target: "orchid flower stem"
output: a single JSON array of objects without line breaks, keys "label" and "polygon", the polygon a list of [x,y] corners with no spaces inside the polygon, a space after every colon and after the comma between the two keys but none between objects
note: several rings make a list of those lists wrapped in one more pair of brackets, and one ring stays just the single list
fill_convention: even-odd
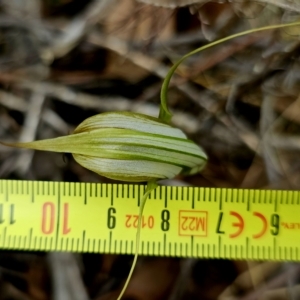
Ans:
[{"label": "orchid flower stem", "polygon": [[180,64],[186,59],[191,56],[204,50],[212,47],[232,39],[253,33],[269,30],[295,26],[300,25],[300,21],[295,22],[283,24],[271,25],[258,28],[251,29],[225,37],[200,47],[190,52],[185,55],[174,64],[170,69],[163,82],[161,92],[161,103],[160,107],[159,118],[166,123],[170,123],[172,115],[168,108],[167,103],[167,95],[170,81],[174,73]]},{"label": "orchid flower stem", "polygon": [[158,186],[156,182],[157,181],[152,181],[148,182],[147,187],[145,193],[142,198],[140,204],[138,222],[137,230],[136,235],[136,246],[135,253],[132,265],[129,274],[123,287],[117,299],[117,300],[121,300],[122,297],[130,281],[137,262],[137,260],[139,253],[140,236],[141,230],[142,216],[146,201],[147,200],[150,193]]},{"label": "orchid flower stem", "polygon": [[[192,51],[185,55],[173,65],[170,69],[163,82],[161,92],[161,102],[159,115],[159,119],[167,124],[170,123],[172,116],[171,112],[168,110],[167,101],[167,95],[170,82],[173,75],[176,70],[181,63],[186,59],[191,56],[204,50],[212,47],[232,39],[254,33],[268,30],[277,29],[294,26],[300,25],[300,22],[292,22],[292,23],[273,25],[252,29],[231,35],[208,44],[198,48]],[[148,182],[146,191],[141,200],[139,212],[138,224],[136,236],[136,249],[133,262],[128,276],[119,296],[118,296],[117,300],[121,300],[122,297],[131,279],[133,272],[135,268],[139,252],[140,237],[141,229],[141,224],[144,206],[149,195],[157,186],[156,180]]]}]

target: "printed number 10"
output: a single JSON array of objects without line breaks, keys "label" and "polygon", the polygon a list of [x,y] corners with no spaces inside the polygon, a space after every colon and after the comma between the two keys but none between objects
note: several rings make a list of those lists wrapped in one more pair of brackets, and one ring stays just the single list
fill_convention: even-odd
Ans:
[{"label": "printed number 10", "polygon": [[[42,211],[41,228],[42,233],[48,235],[53,233],[54,232],[57,218],[57,214],[55,204],[52,202],[45,202],[42,207]],[[68,234],[71,230],[68,225],[69,213],[69,205],[68,203],[64,203],[63,208],[63,223],[62,234],[64,235]]]}]

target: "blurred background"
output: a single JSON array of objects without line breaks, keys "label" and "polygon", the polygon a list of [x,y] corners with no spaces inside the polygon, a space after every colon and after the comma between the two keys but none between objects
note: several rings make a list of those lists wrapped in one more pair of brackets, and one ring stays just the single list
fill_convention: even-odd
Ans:
[{"label": "blurred background", "polygon": [[[29,141],[67,135],[81,122],[88,117],[101,112],[123,110],[158,116],[161,84],[171,65],[184,54],[211,41],[251,28],[300,20],[300,3],[296,0],[239,0],[214,2],[207,0],[149,0],[145,1],[125,0],[0,0],[0,140],[5,141]],[[168,180],[164,184],[212,187],[256,188],[296,190],[300,188],[300,101],[299,26],[287,29],[267,31],[238,38],[193,56],[180,66],[172,81],[169,93],[169,104],[174,114],[173,124],[181,129],[193,140],[204,148],[210,160],[202,174]],[[300,264],[243,261],[140,257],[133,278],[123,299],[129,300],[234,299],[300,299]],[[57,300],[116,299],[122,287],[131,266],[132,256],[58,253],[0,251],[0,300]],[[0,146],[0,178],[7,179],[89,182],[113,182],[81,167],[69,155],[13,149]]]}]

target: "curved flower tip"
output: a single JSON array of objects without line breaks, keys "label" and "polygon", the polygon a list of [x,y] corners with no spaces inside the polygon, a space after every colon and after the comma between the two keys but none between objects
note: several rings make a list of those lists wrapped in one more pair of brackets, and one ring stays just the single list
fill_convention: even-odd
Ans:
[{"label": "curved flower tip", "polygon": [[194,174],[200,171],[205,165],[207,157],[203,150],[197,145],[186,137],[186,135],[180,130],[172,127],[156,118],[140,114],[128,112],[110,112],[96,115],[87,119],[80,124],[71,135],[57,138],[30,142],[28,143],[2,143],[9,146],[48,151],[72,153],[76,161],[84,167],[108,178],[124,181],[135,182],[151,181],[162,179],[171,178],[181,173],[186,174]]}]

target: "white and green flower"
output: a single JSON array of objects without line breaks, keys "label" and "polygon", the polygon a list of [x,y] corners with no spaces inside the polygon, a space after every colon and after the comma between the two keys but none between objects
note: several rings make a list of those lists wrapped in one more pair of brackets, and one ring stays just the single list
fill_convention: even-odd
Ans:
[{"label": "white and green flower", "polygon": [[40,150],[59,152],[72,153],[76,161],[86,168],[108,178],[125,181],[134,182],[150,181],[174,177],[178,174],[193,174],[199,171],[204,167],[207,157],[203,150],[192,141],[188,139],[182,131],[171,126],[163,122],[159,119],[140,114],[128,112],[109,112],[96,115],[87,119],[80,124],[71,135],[56,138],[25,143],[11,143],[10,146]]}]

